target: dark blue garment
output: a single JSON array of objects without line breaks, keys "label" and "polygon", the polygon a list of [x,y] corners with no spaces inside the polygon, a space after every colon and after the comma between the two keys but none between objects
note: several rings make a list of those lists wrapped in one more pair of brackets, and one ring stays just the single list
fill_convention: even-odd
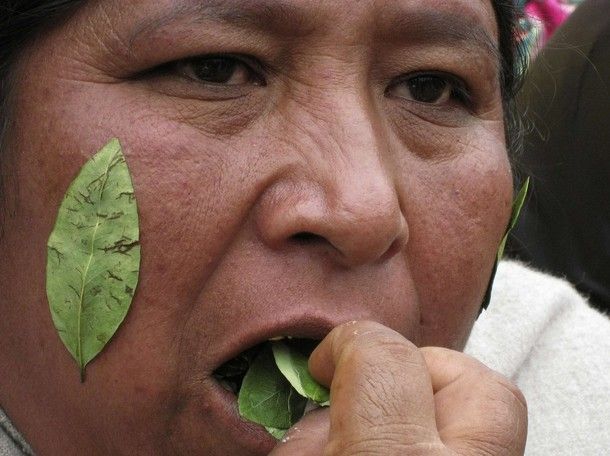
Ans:
[{"label": "dark blue garment", "polygon": [[567,278],[599,308],[610,311],[610,0],[589,0],[581,5],[555,34],[532,65],[519,98],[519,106],[531,128],[526,132],[523,156],[518,158],[518,167],[531,177],[530,198],[523,210],[520,222],[510,238],[507,253],[529,262],[538,268]]}]

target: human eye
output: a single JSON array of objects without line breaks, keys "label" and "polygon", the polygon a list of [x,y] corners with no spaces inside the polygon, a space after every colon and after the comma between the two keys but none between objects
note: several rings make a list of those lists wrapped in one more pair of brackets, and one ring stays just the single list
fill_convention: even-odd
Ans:
[{"label": "human eye", "polygon": [[253,59],[243,56],[219,54],[206,55],[188,58],[174,63],[173,68],[178,75],[188,80],[206,85],[221,86],[265,85],[265,81],[259,64]]},{"label": "human eye", "polygon": [[224,102],[252,96],[261,92],[258,90],[267,86],[267,77],[271,74],[271,70],[263,63],[253,56],[243,54],[215,53],[193,56],[184,58],[159,65],[135,75],[132,79],[145,84],[152,90],[160,94],[169,96],[175,99],[185,99],[215,102]]},{"label": "human eye", "polygon": [[469,108],[470,102],[470,95],[463,82],[453,76],[442,73],[416,73],[400,77],[395,81],[391,83],[386,92],[387,96],[391,97],[439,107],[446,106],[457,103]]}]

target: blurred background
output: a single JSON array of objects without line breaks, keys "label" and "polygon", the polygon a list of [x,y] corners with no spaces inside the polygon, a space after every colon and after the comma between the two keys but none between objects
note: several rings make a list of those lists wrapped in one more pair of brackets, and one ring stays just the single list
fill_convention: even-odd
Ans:
[{"label": "blurred background", "polygon": [[523,151],[517,154],[515,167],[520,180],[530,176],[530,192],[518,224],[511,234],[507,249],[507,255],[521,259],[537,268],[568,279],[593,305],[606,313],[610,313],[610,0],[514,0],[521,13],[521,46],[528,59],[523,87],[518,96],[518,109],[524,124]]}]

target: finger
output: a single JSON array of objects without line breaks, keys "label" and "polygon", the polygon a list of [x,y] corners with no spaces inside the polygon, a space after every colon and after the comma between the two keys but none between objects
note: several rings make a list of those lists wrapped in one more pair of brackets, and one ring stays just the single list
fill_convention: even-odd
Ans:
[{"label": "finger", "polygon": [[509,380],[488,368],[478,361],[462,353],[436,347],[427,347],[421,349],[430,373],[435,396],[437,426],[442,441],[449,447],[460,454],[474,454],[523,455],[527,433],[527,408],[524,396]]},{"label": "finger", "polygon": [[269,456],[319,456],[324,454],[324,449],[328,440],[330,418],[328,408],[314,410],[308,413],[297,423],[290,429],[270,454]]},{"label": "finger", "polygon": [[330,427],[328,454],[406,454],[416,448],[429,450],[441,444],[435,425],[433,391],[425,362],[417,347],[396,332],[375,322],[353,322],[335,328],[320,344],[312,354],[309,364],[312,375],[331,388]]}]

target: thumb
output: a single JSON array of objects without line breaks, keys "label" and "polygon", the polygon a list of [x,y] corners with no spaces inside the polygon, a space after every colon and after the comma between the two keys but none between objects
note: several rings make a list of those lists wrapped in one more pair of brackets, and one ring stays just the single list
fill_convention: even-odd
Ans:
[{"label": "thumb", "polygon": [[323,408],[314,410],[308,413],[297,423],[292,427],[280,441],[269,456],[318,456],[324,453],[324,449],[327,443],[330,423],[329,408]]}]

